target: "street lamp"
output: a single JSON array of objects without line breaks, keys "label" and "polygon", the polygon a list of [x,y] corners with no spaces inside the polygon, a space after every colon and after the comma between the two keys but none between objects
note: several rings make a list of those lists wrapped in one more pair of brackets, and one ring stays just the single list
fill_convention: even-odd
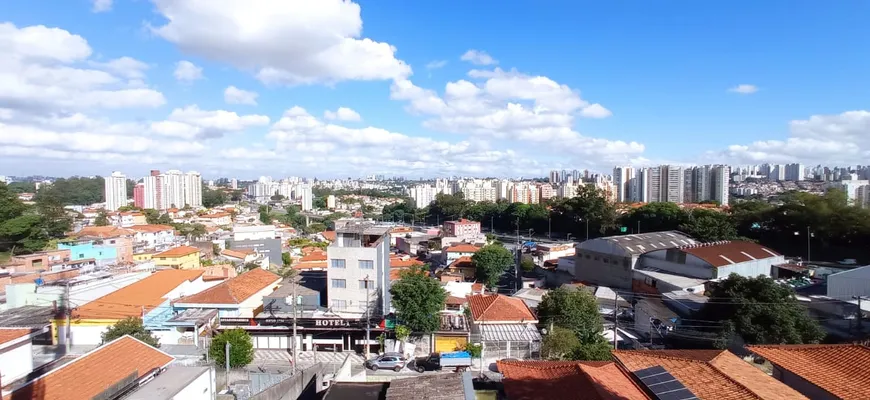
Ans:
[{"label": "street lamp", "polygon": [[585,221],[586,229],[586,239],[588,242],[589,238],[589,219],[587,218],[580,218],[577,220],[581,221]]},{"label": "street lamp", "polygon": [[571,240],[571,235],[573,234],[569,233],[568,232],[566,240],[569,241]]}]

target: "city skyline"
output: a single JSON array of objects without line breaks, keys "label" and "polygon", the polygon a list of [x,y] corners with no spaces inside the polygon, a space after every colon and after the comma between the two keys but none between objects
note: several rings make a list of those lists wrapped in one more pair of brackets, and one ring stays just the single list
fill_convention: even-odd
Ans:
[{"label": "city skyline", "polygon": [[[10,56],[0,62],[0,171],[4,175],[94,175],[115,169],[139,173],[140,167],[205,171],[213,176],[314,176],[329,178],[375,174],[415,177],[472,176],[546,176],[551,169],[609,170],[614,165],[678,165],[776,163],[861,163],[870,153],[866,135],[870,120],[862,95],[870,84],[861,72],[868,55],[854,51],[869,28],[861,22],[865,4],[789,4],[788,19],[775,3],[730,5],[696,4],[669,7],[578,4],[531,9],[521,2],[501,2],[497,10],[482,4],[461,4],[462,16],[446,32],[435,17],[457,8],[445,3],[396,7],[378,2],[265,3],[173,1],[115,2],[101,0],[98,8],[83,2],[59,2],[38,12],[28,3],[11,4],[0,23],[0,49]],[[526,15],[528,24],[514,24],[514,15]],[[214,26],[206,33],[196,28],[204,23]],[[234,22],[209,24],[216,18]],[[297,47],[276,43],[306,43]]]}]

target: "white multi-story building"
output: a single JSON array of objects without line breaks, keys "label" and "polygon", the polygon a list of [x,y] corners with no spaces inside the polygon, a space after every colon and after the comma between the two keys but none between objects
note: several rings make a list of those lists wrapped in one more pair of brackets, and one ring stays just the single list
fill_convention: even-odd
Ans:
[{"label": "white multi-story building", "polygon": [[477,202],[488,201],[495,202],[497,199],[497,192],[496,185],[492,180],[473,179],[457,182],[457,190],[463,193],[465,199]]},{"label": "white multi-story building", "polygon": [[508,192],[508,200],[513,203],[535,204],[539,203],[539,192],[536,186],[533,182],[516,182]]},{"label": "white multi-story building", "polygon": [[105,188],[106,210],[111,211],[115,211],[119,208],[128,204],[127,199],[126,180],[126,176],[120,172],[116,171],[109,176],[105,178]]},{"label": "white multi-story building", "polygon": [[663,179],[661,199],[663,201],[675,203],[683,203],[684,201],[683,195],[685,187],[684,186],[684,182],[685,176],[681,167],[669,165],[667,166],[661,166],[660,168],[662,172],[661,174]]},{"label": "white multi-story building", "polygon": [[232,178],[230,181],[230,188],[234,190],[238,189],[238,181],[236,178]]},{"label": "white multi-story building", "polygon": [[860,207],[870,207],[870,181],[866,180],[849,179],[836,182],[834,182],[827,184],[827,189],[836,188],[844,191],[847,197],[848,203]]},{"label": "white multi-story building", "polygon": [[331,195],[328,195],[326,200],[327,208],[331,210],[336,208],[336,198],[334,195],[330,194]]},{"label": "white multi-story building", "polygon": [[730,167],[726,165],[720,165],[718,166],[714,166],[712,172],[712,199],[723,206],[727,206],[729,202]]},{"label": "white multi-story building", "polygon": [[303,184],[301,188],[301,201],[302,211],[309,211],[313,210],[313,193],[311,185],[307,184]]},{"label": "white multi-story building", "polygon": [[361,317],[365,315],[384,315],[390,312],[391,307],[390,294],[390,253],[389,228],[368,223],[352,223],[336,230],[336,240],[327,247],[327,280],[328,306],[335,312]]},{"label": "white multi-story building", "polygon": [[185,204],[184,187],[184,174],[178,170],[168,170],[163,175],[163,190],[165,202],[165,205],[171,208],[183,208]]},{"label": "white multi-story building", "polygon": [[634,169],[630,166],[616,166],[613,171],[613,185],[615,186],[616,196],[616,202],[625,202],[630,201],[629,191],[630,193],[630,182],[634,177]]},{"label": "white multi-story building", "polygon": [[412,187],[409,191],[409,196],[415,200],[415,204],[417,208],[422,208],[426,207],[434,201],[437,193],[437,189],[427,184],[422,184]]},{"label": "white multi-story building", "polygon": [[183,181],[184,204],[193,207],[202,207],[202,179],[200,174],[194,171],[190,171],[183,175],[182,183]]},{"label": "white multi-story building", "polygon": [[646,182],[645,189],[646,187],[646,202],[658,202],[663,201],[662,194],[663,181],[662,174],[662,168],[660,167],[643,168],[643,181]]}]

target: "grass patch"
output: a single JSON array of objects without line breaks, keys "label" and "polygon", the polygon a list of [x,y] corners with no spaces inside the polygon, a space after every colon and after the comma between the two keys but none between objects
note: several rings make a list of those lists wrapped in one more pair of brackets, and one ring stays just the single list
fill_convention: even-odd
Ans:
[{"label": "grass patch", "polygon": [[11,257],[11,252],[0,252],[0,264],[7,262]]}]

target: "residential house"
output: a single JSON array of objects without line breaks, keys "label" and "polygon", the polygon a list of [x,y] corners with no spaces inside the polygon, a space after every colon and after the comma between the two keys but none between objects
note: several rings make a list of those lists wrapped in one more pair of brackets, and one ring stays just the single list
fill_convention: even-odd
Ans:
[{"label": "residential house", "polygon": [[174,361],[173,357],[130,336],[123,336],[93,350],[52,370],[18,385],[13,385],[8,392],[3,392],[2,400],[25,399],[56,400],[81,399],[111,399],[118,398],[151,380],[162,373]]},{"label": "residential house", "polygon": [[391,255],[390,260],[390,282],[400,279],[402,271],[409,270],[416,267],[422,267],[425,265],[422,261],[406,256]]},{"label": "residential house", "polygon": [[112,225],[123,228],[127,228],[131,227],[135,225],[143,225],[148,223],[146,217],[143,213],[137,212],[119,212],[108,214],[109,223]]},{"label": "residential house", "polygon": [[452,264],[454,261],[462,257],[470,257],[480,249],[480,247],[469,244],[461,243],[446,248],[444,251],[446,263],[444,264],[448,265]]},{"label": "residential house", "polygon": [[0,387],[4,387],[9,384],[17,380],[25,377],[33,371],[33,356],[32,341],[34,337],[42,334],[47,331],[47,328],[40,329],[24,328],[0,328]]},{"label": "residential house", "polygon": [[250,262],[255,262],[263,260],[254,249],[242,249],[238,250],[226,249],[221,252],[221,257],[233,263],[242,264],[246,264]]},{"label": "residential house", "polygon": [[144,250],[153,250],[162,251],[174,245],[176,241],[175,228],[168,225],[146,224],[142,225],[137,225],[127,228],[134,232],[134,245]]},{"label": "residential house", "polygon": [[134,232],[113,226],[88,226],[74,234],[75,240],[59,243],[57,249],[69,249],[71,254],[71,260],[75,261],[93,258],[98,266],[113,264],[133,264],[133,242]]},{"label": "residential house", "polygon": [[302,248],[302,256],[295,261],[292,266],[296,271],[325,271],[327,268],[327,252],[318,248],[312,247]]},{"label": "residential house", "polygon": [[208,226],[228,226],[233,224],[232,217],[231,213],[221,212],[215,213],[202,215],[197,217],[197,222],[201,223]]},{"label": "residential house", "polygon": [[536,326],[539,320],[522,299],[496,294],[478,294],[467,297],[472,318],[471,325],[472,341],[476,336],[483,345],[484,361],[492,361],[504,358],[516,358],[520,359],[538,357],[542,338]]},{"label": "residential house", "polygon": [[[297,312],[308,311],[313,311],[321,308],[321,293],[318,291],[299,283],[295,283],[293,280],[285,279],[280,287],[272,292],[263,296],[263,311],[266,315],[283,314],[293,314],[294,308]],[[293,303],[294,294],[296,299],[295,308]],[[295,282],[299,282],[298,277]]]},{"label": "residential house", "polygon": [[181,246],[156,254],[151,257],[157,267],[169,267],[177,269],[198,269],[201,267],[200,258],[200,252],[198,248],[187,246]]},{"label": "residential house", "polygon": [[252,226],[234,226],[232,230],[233,239],[237,241],[252,240],[275,239],[277,238],[276,231],[276,226],[272,225],[254,225]]},{"label": "residential house", "polygon": [[870,375],[867,370],[870,365],[870,347],[861,345],[846,344],[818,345],[773,345],[747,346],[747,349],[771,363],[773,367],[773,378],[809,398],[822,400],[833,399],[851,400],[870,399]]},{"label": "residential house", "polygon": [[[73,345],[96,345],[102,342],[101,334],[118,321],[130,317],[142,318],[147,327],[155,318],[159,322],[171,315],[170,300],[187,295],[197,293],[217,283],[209,283],[202,280],[203,270],[163,270],[156,272],[145,278],[76,308],[72,312],[70,328],[67,330],[65,318],[59,318],[52,321],[52,330],[56,335],[52,341],[56,344],[63,344],[68,341]],[[168,343],[177,337],[177,332],[155,332],[154,334],[161,338],[166,337]],[[159,324],[151,325],[160,328]]]},{"label": "residential house", "polygon": [[614,350],[612,354],[614,361],[633,378],[634,382],[651,395],[659,391],[656,383],[673,382],[668,385],[674,391],[681,386],[686,390],[679,398],[690,399],[692,395],[701,400],[739,400],[747,399],[770,400],[797,400],[806,398],[796,391],[777,381],[759,369],[726,350]]},{"label": "residential house", "polygon": [[441,270],[441,274],[446,274],[452,277],[461,276],[463,281],[474,281],[476,278],[476,268],[470,256],[463,256],[456,259],[445,268],[446,269]]},{"label": "residential house", "polygon": [[217,309],[220,317],[231,317],[254,318],[255,310],[263,306],[263,297],[276,289],[282,278],[274,273],[258,268],[244,273],[198,293],[179,298],[171,304],[175,313],[188,309]]},{"label": "residential house", "polygon": [[445,237],[454,237],[462,239],[478,238],[481,234],[481,227],[480,222],[463,219],[456,221],[447,221],[443,223]]},{"label": "residential house", "polygon": [[[51,250],[38,252],[25,255],[17,255],[11,257],[7,265],[14,266],[14,272],[18,273],[23,272],[29,272],[50,271],[60,269],[65,269],[71,263],[71,254],[69,249],[61,249],[57,250]],[[6,264],[0,267],[6,268]]]}]

